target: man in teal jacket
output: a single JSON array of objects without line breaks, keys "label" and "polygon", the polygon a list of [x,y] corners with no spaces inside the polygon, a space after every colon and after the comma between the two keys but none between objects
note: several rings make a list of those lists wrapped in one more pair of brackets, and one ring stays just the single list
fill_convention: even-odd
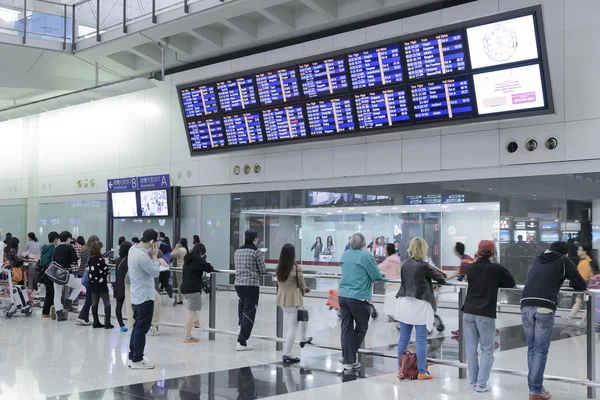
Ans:
[{"label": "man in teal jacket", "polygon": [[344,252],[341,259],[342,275],[338,296],[342,320],[341,330],[342,362],[346,370],[357,369],[361,366],[357,359],[358,350],[362,344],[367,333],[370,314],[370,301],[372,297],[372,282],[383,279],[372,254],[364,250],[366,243],[364,235],[356,232],[350,239],[350,250]]}]

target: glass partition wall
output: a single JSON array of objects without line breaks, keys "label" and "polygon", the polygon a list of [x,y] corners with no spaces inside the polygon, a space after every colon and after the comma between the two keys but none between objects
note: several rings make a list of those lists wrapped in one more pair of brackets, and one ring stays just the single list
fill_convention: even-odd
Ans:
[{"label": "glass partition wall", "polygon": [[[570,255],[576,264],[578,244],[591,242],[596,250],[600,244],[600,174],[582,174],[408,184],[355,187],[335,187],[267,192],[231,194],[231,251],[243,244],[243,231],[252,228],[259,232],[260,246],[266,248],[267,268],[275,269],[281,247],[286,243],[292,243],[296,248],[297,260],[306,272],[323,274],[340,272],[339,261],[352,233],[361,232],[366,236],[370,251],[379,259],[385,257],[385,243],[397,243],[401,259],[408,257],[406,250],[411,239],[417,236],[425,238],[429,245],[429,256],[432,263],[451,274],[461,263],[454,251],[455,242],[465,243],[467,254],[473,256],[481,239],[494,240],[498,260],[514,274],[519,283],[525,283],[528,269],[535,256],[547,249],[552,242],[559,240],[569,241],[572,247]],[[309,280],[309,284],[313,289],[324,290],[336,285],[338,281],[326,280],[319,282]],[[518,299],[507,298],[500,300],[517,305]],[[441,298],[451,300],[456,295],[445,293]],[[272,287],[275,283],[269,278],[264,284]],[[567,308],[572,299],[565,299],[561,300]],[[594,209],[598,220],[594,223]],[[328,246],[328,237],[334,246]],[[317,237],[323,246],[318,246]]]}]

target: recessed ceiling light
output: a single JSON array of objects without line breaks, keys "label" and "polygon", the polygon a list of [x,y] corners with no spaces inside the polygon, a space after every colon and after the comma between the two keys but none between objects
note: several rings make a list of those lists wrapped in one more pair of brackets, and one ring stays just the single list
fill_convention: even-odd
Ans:
[{"label": "recessed ceiling light", "polygon": [[353,208],[348,208],[348,210],[352,211],[355,209]]},{"label": "recessed ceiling light", "polygon": [[302,210],[301,214],[305,214],[307,212],[303,211]]},{"label": "recessed ceiling light", "polygon": [[368,214],[368,212],[362,212],[362,214]]},{"label": "recessed ceiling light", "polygon": [[338,213],[342,213],[344,211],[342,210],[337,210]]},{"label": "recessed ceiling light", "polygon": [[315,210],[313,209],[309,209],[310,212],[313,212]]},{"label": "recessed ceiling light", "polygon": [[399,208],[397,207],[392,207],[393,210],[397,210]]},{"label": "recessed ceiling light", "polygon": [[426,211],[426,209],[422,208],[421,207],[420,211]]},{"label": "recessed ceiling light", "polygon": [[408,213],[408,211],[404,210],[403,209],[402,213]]},{"label": "recessed ceiling light", "polygon": [[332,213],[328,212],[327,215],[332,215]]},{"label": "recessed ceiling light", "polygon": [[493,191],[493,188],[489,188],[489,191]]},{"label": "recessed ceiling light", "polygon": [[376,210],[376,212],[382,212],[382,210]]},{"label": "recessed ceiling light", "polygon": [[467,208],[470,210],[474,210],[476,208],[472,207]]},{"label": "recessed ceiling light", "polygon": [[448,208],[448,206],[446,205],[442,205],[441,208]]},{"label": "recessed ceiling light", "polygon": [[276,210],[272,210],[272,212],[279,212]]}]

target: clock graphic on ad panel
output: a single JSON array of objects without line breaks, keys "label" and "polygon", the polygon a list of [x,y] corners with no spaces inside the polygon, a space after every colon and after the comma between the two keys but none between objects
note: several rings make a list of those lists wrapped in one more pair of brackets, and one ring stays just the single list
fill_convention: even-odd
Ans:
[{"label": "clock graphic on ad panel", "polygon": [[483,41],[483,47],[485,52],[489,58],[497,62],[505,62],[511,58],[515,54],[518,44],[517,35],[513,30],[506,28],[500,25],[494,27],[485,34]]}]

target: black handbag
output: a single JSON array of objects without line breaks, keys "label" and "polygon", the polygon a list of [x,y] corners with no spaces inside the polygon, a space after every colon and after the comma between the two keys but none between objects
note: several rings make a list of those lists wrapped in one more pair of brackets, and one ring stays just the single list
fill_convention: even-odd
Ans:
[{"label": "black handbag", "polygon": [[54,253],[52,260],[50,264],[46,270],[45,273],[49,280],[59,285],[65,285],[68,283],[70,276],[70,271],[64,268],[58,263],[54,259]]},{"label": "black handbag", "polygon": [[[297,320],[300,322],[308,322],[309,320],[309,315],[308,310],[301,308],[297,310]],[[298,274],[298,268],[296,265],[296,276],[297,286],[298,290],[300,290]]]}]

